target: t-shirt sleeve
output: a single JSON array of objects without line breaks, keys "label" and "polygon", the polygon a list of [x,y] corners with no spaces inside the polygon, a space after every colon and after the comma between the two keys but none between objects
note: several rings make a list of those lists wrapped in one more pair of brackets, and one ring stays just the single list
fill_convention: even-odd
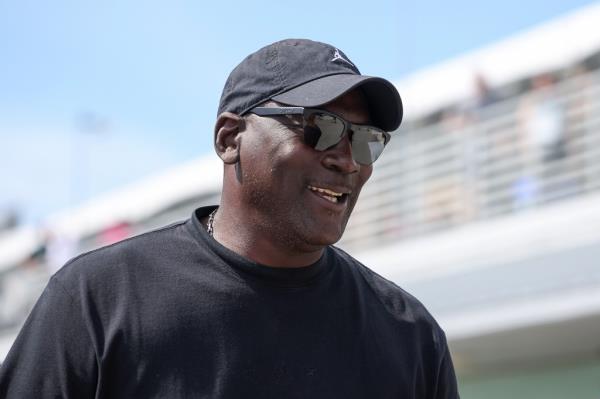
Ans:
[{"label": "t-shirt sleeve", "polygon": [[453,364],[445,336],[442,332],[442,338],[440,341],[438,350],[440,354],[439,359],[435,393],[434,398],[437,399],[459,399],[458,387],[457,386],[457,381]]},{"label": "t-shirt sleeve", "polygon": [[84,314],[80,302],[67,291],[60,281],[53,276],[24,325],[0,369],[0,398],[17,399],[73,398],[82,399],[94,397],[97,383],[97,368],[96,353],[84,320]]}]

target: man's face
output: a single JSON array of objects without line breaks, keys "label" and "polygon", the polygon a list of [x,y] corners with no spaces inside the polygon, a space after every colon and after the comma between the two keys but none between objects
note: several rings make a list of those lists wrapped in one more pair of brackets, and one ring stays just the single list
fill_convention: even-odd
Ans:
[{"label": "man's face", "polygon": [[[290,120],[286,118],[272,118],[250,115],[247,119],[247,124],[240,147],[241,189],[242,203],[258,228],[263,230],[264,234],[286,246],[300,250],[313,249],[334,243],[340,239],[362,187],[371,175],[372,167],[359,164],[352,158],[350,141],[347,134],[336,146],[324,151],[317,151],[304,143],[302,129],[289,126]],[[371,121],[367,105],[361,91],[351,91],[333,102],[320,108],[338,115],[350,122],[360,124],[367,124]]]}]

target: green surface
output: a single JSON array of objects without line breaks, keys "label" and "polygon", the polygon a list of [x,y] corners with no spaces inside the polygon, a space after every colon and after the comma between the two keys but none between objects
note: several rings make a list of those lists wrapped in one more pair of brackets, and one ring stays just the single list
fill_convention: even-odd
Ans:
[{"label": "green surface", "polygon": [[600,360],[596,361],[543,368],[532,370],[505,372],[494,375],[459,378],[461,399],[572,399],[600,399]]}]

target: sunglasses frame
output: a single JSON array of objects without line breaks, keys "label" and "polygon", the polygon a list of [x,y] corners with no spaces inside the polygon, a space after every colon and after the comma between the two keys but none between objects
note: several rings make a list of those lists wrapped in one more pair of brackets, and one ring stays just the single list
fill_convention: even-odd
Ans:
[{"label": "sunglasses frame", "polygon": [[[369,128],[381,133],[384,137],[383,148],[374,161],[364,165],[369,165],[373,163],[378,159],[386,145],[391,140],[391,135],[387,132],[377,127],[369,125],[352,123],[334,113],[317,108],[295,107],[255,107],[248,111],[248,113],[252,113],[262,117],[272,117],[296,115],[303,115],[303,121],[302,125],[291,125],[304,128],[307,120],[309,116],[315,113],[319,113],[329,115],[336,118],[342,122],[344,127],[344,131],[340,138],[340,142],[349,130],[355,132],[357,131],[353,127]],[[357,162],[361,163],[358,159]],[[351,139],[351,145],[353,144]]]}]

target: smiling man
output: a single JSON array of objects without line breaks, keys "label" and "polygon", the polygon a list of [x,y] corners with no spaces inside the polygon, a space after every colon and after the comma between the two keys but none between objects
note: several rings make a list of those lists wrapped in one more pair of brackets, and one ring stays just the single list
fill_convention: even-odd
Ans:
[{"label": "smiling man", "polygon": [[[313,110],[301,107],[280,106],[272,101],[263,106],[250,109],[244,118],[230,112],[222,112],[217,122],[216,149],[225,163],[225,177],[220,209],[214,211],[215,239],[227,247],[261,264],[279,267],[296,267],[310,265],[322,257],[324,247],[339,241],[363,185],[372,173],[371,157],[361,164],[354,159],[352,153],[352,142],[361,131],[354,132],[345,124],[354,123],[367,126],[368,141],[382,149],[388,134],[371,126],[368,104],[360,89],[354,89]],[[312,130],[322,140],[330,140],[321,151],[307,144],[307,132]],[[331,139],[324,134],[333,134]]]},{"label": "smiling man", "polygon": [[190,219],[75,258],[54,275],[26,323],[0,372],[0,397],[13,398],[389,398],[458,398],[455,376],[444,333],[420,303],[396,285],[384,279],[333,245],[340,239],[362,188],[372,173],[373,164],[402,120],[402,103],[394,85],[381,78],[363,76],[343,52],[326,44],[305,40],[286,40],[269,45],[246,58],[230,75],[223,90],[215,130],[215,150],[225,165],[221,205],[197,209]]}]

